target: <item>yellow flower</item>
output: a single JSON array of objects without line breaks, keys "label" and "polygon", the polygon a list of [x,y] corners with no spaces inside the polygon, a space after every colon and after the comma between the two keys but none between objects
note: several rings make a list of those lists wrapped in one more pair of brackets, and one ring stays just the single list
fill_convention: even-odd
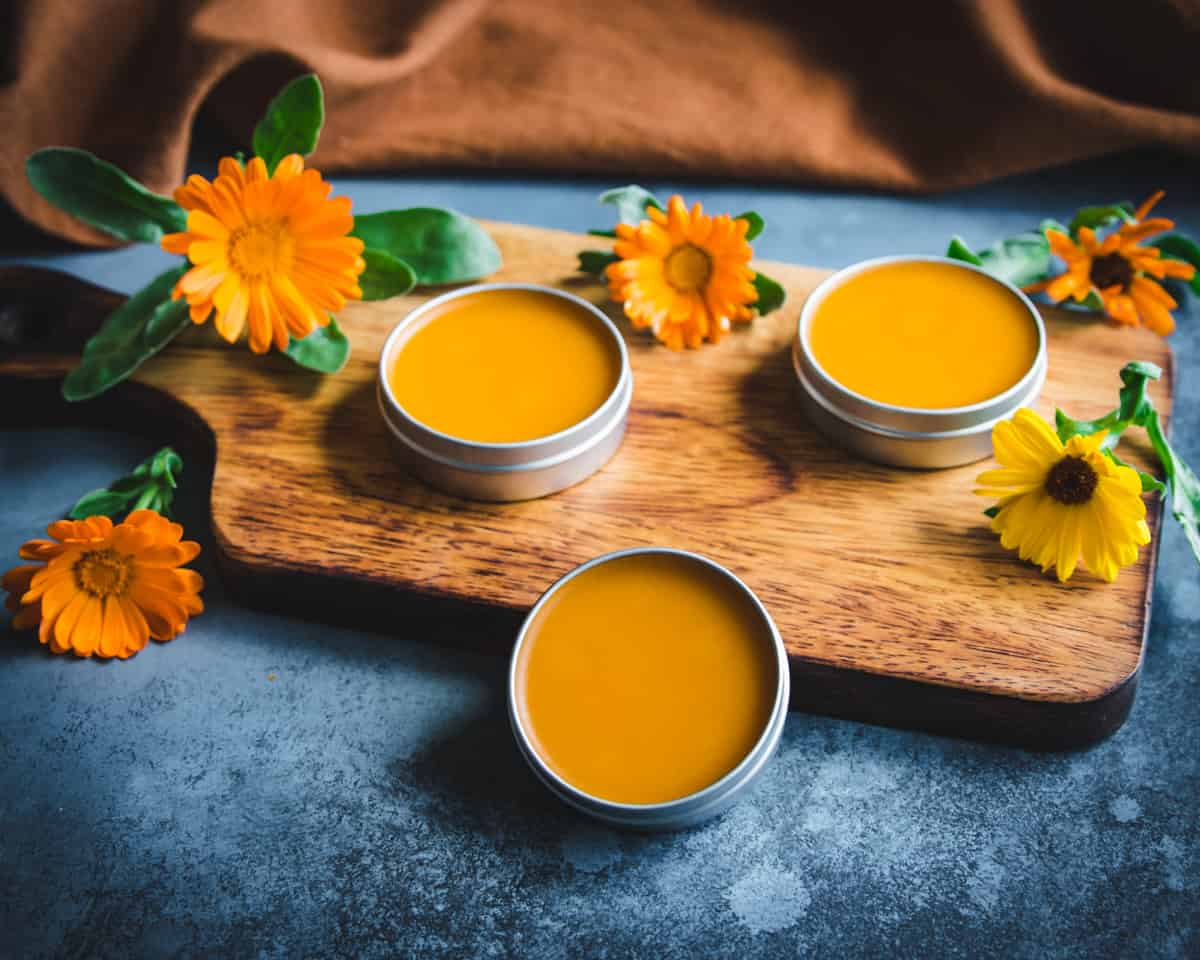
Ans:
[{"label": "yellow flower", "polygon": [[1081,303],[1093,292],[1100,297],[1106,314],[1121,324],[1146,327],[1164,336],[1172,332],[1175,325],[1170,311],[1179,305],[1157,281],[1167,277],[1189,280],[1196,274],[1193,265],[1161,256],[1158,248],[1141,246],[1141,242],[1154,234],[1173,228],[1174,222],[1165,218],[1144,219],[1164,194],[1158,190],[1134,212],[1133,219],[1100,241],[1091,228],[1081,227],[1078,232],[1078,244],[1065,234],[1052,230],[1045,232],[1052,251],[1066,263],[1066,270],[1059,276],[1028,286],[1028,292],[1044,291],[1051,301],[1057,303],[1069,297]]},{"label": "yellow flower", "polygon": [[1075,570],[1081,557],[1085,568],[1106,581],[1114,581],[1120,568],[1137,562],[1138,547],[1150,542],[1140,478],[1134,469],[1116,464],[1100,450],[1105,434],[1071,437],[1064,446],[1050,426],[1031,410],[1021,408],[1011,420],[997,423],[993,430],[993,443],[1000,468],[987,471],[977,477],[977,494],[999,500],[999,511],[990,524],[1006,549],[1017,549],[1021,558],[1039,564],[1044,572],[1055,566],[1059,580],[1065,582]]},{"label": "yellow flower", "polygon": [[39,628],[39,640],[55,653],[73,651],[76,655],[127,658],[144,647],[149,637],[166,642],[184,630],[190,617],[204,610],[199,594],[204,580],[193,570],[175,569],[197,557],[200,547],[196,542],[182,540],[183,528],[150,510],[137,510],[116,527],[107,517],[97,516],[81,521],[62,520],[48,526],[49,540],[30,540],[20,548],[21,559],[35,562],[17,567],[6,573],[1,584],[9,594],[5,605],[14,612],[13,627],[19,629]]},{"label": "yellow flower", "polygon": [[749,305],[756,301],[755,272],[748,266],[753,252],[745,238],[750,222],[725,215],[705,216],[698,202],[689,213],[680,195],[671,196],[665,212],[649,206],[647,219],[636,225],[618,224],[614,251],[621,259],[605,268],[613,301],[620,303],[635,328],[651,328],[657,338],[671,348],[697,347],[706,339],[716,344],[735,322],[748,322],[753,315]]},{"label": "yellow flower", "polygon": [[164,235],[160,245],[169,252],[186,255],[194,266],[177,283],[172,297],[188,299],[192,321],[203,324],[215,308],[217,332],[230,343],[236,342],[249,322],[249,346],[255,353],[265,353],[273,342],[280,351],[288,346],[289,336],[300,339],[329,322],[328,314],[342,309],[347,299],[361,299],[357,278],[365,268],[362,240],[347,235],[353,227],[349,197],[328,198],[331,187],[316,170],[304,170],[302,157],[294,154],[283,159],[270,177],[261,158],[255,157],[245,166],[229,157],[220,160],[218,177],[211,183],[196,174],[174,192],[176,201],[188,211],[187,232]]}]

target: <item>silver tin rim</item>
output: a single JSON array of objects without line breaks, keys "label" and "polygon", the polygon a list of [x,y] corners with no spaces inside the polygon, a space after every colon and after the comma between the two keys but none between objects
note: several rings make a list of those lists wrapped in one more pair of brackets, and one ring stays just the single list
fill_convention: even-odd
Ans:
[{"label": "silver tin rim", "polygon": [[[861,261],[835,272],[819,284],[808,297],[798,318],[794,357],[801,385],[814,400],[842,419],[879,432],[915,437],[943,434],[956,434],[985,429],[1036,395],[1046,374],[1046,332],[1041,316],[1029,298],[1015,286],[974,265],[950,258],[930,255],[893,255]],[[809,335],[813,318],[824,299],[835,289],[856,275],[884,265],[914,262],[939,263],[975,273],[1002,287],[1023,305],[1037,332],[1038,344],[1033,362],[1021,379],[1001,393],[974,404],[948,408],[924,408],[900,406],[871,399],[842,385],[822,368],[812,351]]]},{"label": "silver tin rim", "polygon": [[[752,784],[776,750],[786,720],[790,693],[790,667],[783,641],[772,617],[754,592],[736,575],[711,559],[690,551],[664,547],[638,547],[610,552],[581,564],[559,578],[540,596],[523,621],[510,658],[508,681],[509,718],[518,747],[535,774],[558,797],[581,812],[613,824],[647,830],[671,830],[693,826],[720,814]],[[768,629],[776,659],[777,679],[775,698],[769,718],[758,740],[738,765],[708,787],[675,800],[650,804],[632,804],[606,800],[576,788],[551,770],[535,749],[522,723],[517,703],[517,671],[519,656],[533,622],[548,599],[570,580],[598,565],[633,555],[672,555],[698,562],[721,574],[751,600]]]},{"label": "silver tin rim", "polygon": [[[458,494],[492,500],[520,499],[545,495],[576,483],[604,464],[619,445],[632,397],[633,379],[626,344],[614,323],[598,307],[568,292],[542,285],[525,283],[485,283],[461,288],[437,296],[416,308],[398,322],[383,344],[378,360],[377,393],[381,414],[414,471],[430,482]],[[529,440],[499,443],[467,440],[435,429],[414,418],[399,403],[389,383],[389,372],[402,345],[443,305],[460,298],[500,290],[525,290],[567,301],[589,314],[608,334],[620,357],[620,370],[616,384],[600,406],[582,420],[558,432]]]}]

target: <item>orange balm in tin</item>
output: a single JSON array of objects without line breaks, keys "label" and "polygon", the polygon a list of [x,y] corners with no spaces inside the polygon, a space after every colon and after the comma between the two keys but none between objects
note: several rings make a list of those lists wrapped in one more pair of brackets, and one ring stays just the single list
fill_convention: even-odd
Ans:
[{"label": "orange balm in tin", "polygon": [[683,551],[655,548],[612,554],[583,565],[553,586],[533,609],[518,638],[510,675],[510,710],[520,746],[536,772],[561,798],[594,815],[631,826],[676,827],[696,822],[724,809],[758,771],[773,749],[787,709],[788,671],[781,641],[766,611],[745,585],[713,562]]},{"label": "orange balm in tin", "polygon": [[489,443],[510,443],[536,440],[566,430],[595,413],[615,390],[622,374],[622,354],[610,331],[575,301],[531,289],[499,288],[449,300],[437,307],[397,354],[389,375],[390,386],[399,405],[416,420],[437,431],[469,441]]},{"label": "orange balm in tin", "polygon": [[473,499],[518,500],[546,495],[583,480],[611,458],[621,443],[633,387],[625,344],[612,322],[595,306],[562,290],[525,284],[485,284],[444,294],[413,311],[394,328],[381,353],[378,385],[380,409],[397,442],[397,450],[415,474],[441,489]]},{"label": "orange balm in tin", "polygon": [[1020,290],[973,265],[941,257],[897,256],[859,263],[833,274],[813,291],[802,310],[792,356],[808,418],[833,441],[870,460],[906,467],[948,467],[978,460],[991,454],[991,427],[1036,399],[1046,376],[1047,362],[1044,327],[1039,313]]}]

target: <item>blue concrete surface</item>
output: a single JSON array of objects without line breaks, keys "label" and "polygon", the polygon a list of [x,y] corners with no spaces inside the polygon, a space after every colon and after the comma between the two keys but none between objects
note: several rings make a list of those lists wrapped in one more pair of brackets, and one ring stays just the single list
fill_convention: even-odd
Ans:
[{"label": "blue concrete surface", "polygon": [[[605,830],[560,806],[523,768],[504,719],[501,659],[446,650],[397,622],[370,632],[333,629],[243,609],[230,601],[212,568],[202,464],[187,465],[182,519],[206,543],[207,611],[178,639],[117,665],[51,657],[27,635],[0,632],[0,956],[460,957],[1183,957],[1200,955],[1200,753],[1200,575],[1174,525],[1165,527],[1147,660],[1133,716],[1111,740],[1080,754],[1040,755],[793,713],[760,789],[722,820],[685,835],[639,836]],[[931,198],[706,183],[675,185],[717,209],[758,208],[770,223],[757,248],[762,256],[832,266],[891,251],[940,252],[955,231],[980,244],[1086,202],[1139,197],[1166,185],[1169,211],[1200,233],[1198,161],[1145,156],[1101,161]],[[0,431],[0,555],[10,556],[85,490],[102,484],[150,452],[150,445],[113,433],[39,429]],[[448,204],[477,216],[579,230],[604,221],[594,181],[427,175],[336,179],[361,211],[417,204]],[[121,290],[131,291],[163,267],[166,257],[144,249],[26,255],[30,242],[18,234],[1,244],[9,260],[49,263]],[[1190,307],[1173,339],[1181,367],[1176,438],[1193,463],[1200,462],[1200,309]]]}]

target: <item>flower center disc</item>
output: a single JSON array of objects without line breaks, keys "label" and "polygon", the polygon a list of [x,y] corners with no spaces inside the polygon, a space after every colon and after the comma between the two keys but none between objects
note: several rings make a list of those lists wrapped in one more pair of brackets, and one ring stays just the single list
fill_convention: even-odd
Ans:
[{"label": "flower center disc", "polygon": [[73,571],[78,589],[97,597],[123,594],[130,578],[130,569],[129,558],[111,549],[84,553],[76,563]]},{"label": "flower center disc", "polygon": [[232,266],[244,277],[255,278],[274,273],[286,267],[291,260],[291,238],[281,222],[274,220],[264,220],[251,223],[234,230],[230,235],[228,243],[228,257]]},{"label": "flower center disc", "polygon": [[1133,277],[1133,270],[1128,260],[1118,253],[1109,253],[1094,259],[1090,272],[1090,278],[1092,282],[1098,289],[1103,290],[1115,285],[1125,289]]},{"label": "flower center disc", "polygon": [[692,244],[686,244],[677,247],[669,253],[664,262],[664,270],[665,278],[670,285],[681,293],[691,293],[703,289],[712,273],[712,261],[707,252]]},{"label": "flower center disc", "polygon": [[1079,505],[1089,502],[1096,488],[1099,479],[1094,469],[1083,458],[1068,456],[1059,461],[1050,471],[1045,482],[1045,490],[1052,498],[1065,505]]}]

